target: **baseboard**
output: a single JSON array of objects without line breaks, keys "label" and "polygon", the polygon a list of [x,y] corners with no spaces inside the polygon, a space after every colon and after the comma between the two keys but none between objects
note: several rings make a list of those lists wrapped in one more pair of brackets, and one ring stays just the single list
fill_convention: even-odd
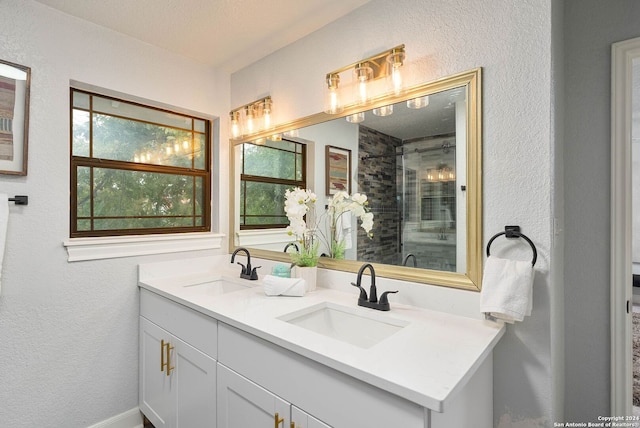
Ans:
[{"label": "baseboard", "polygon": [[143,422],[142,415],[139,408],[135,406],[135,408],[100,422],[87,428],[143,428]]}]

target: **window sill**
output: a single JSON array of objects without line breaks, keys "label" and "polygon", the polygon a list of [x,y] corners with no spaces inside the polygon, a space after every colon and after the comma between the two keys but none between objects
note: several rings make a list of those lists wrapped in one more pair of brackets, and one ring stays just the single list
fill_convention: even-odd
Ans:
[{"label": "window sill", "polygon": [[174,253],[178,252],[215,249],[220,249],[225,235],[220,233],[194,233],[190,234],[143,235],[116,237],[92,238],[75,238],[62,242],[68,253],[68,262],[116,258],[156,254]]}]

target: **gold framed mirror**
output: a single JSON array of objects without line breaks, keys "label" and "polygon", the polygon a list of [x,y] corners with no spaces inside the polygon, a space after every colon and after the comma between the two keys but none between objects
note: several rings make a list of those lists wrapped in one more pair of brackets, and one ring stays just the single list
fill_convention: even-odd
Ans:
[{"label": "gold framed mirror", "polygon": [[[283,207],[284,189],[297,186],[312,189],[318,196],[320,207],[325,205],[326,174],[330,174],[325,155],[331,151],[348,154],[347,180],[354,192],[366,193],[374,216],[373,239],[368,239],[355,220],[350,230],[354,233],[353,244],[344,260],[320,257],[319,267],[356,273],[363,263],[372,263],[378,276],[428,284],[478,291],[481,287],[482,257],[482,152],[481,68],[472,70],[409,88],[399,95],[387,95],[376,98],[366,107],[349,105],[338,115],[319,113],[231,142],[230,159],[231,170],[229,251],[245,246],[254,256],[285,262],[291,261],[284,248],[293,239],[284,232],[287,221]],[[279,165],[284,158],[290,167],[285,178]],[[266,167],[268,176],[279,176],[270,181],[261,176]],[[380,110],[390,110],[387,106],[393,106],[391,115],[380,115]],[[391,188],[390,193],[380,193],[380,187]],[[351,118],[364,118],[363,122],[355,123]],[[254,206],[262,206],[256,215]]]}]

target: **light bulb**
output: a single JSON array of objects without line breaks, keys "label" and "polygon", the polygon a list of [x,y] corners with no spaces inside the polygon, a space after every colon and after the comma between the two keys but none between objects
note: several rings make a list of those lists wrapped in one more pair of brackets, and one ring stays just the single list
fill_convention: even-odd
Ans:
[{"label": "light bulb", "polygon": [[247,106],[245,109],[245,118],[246,134],[253,134],[255,129],[254,118],[254,108],[251,104],[251,106]]},{"label": "light bulb", "polygon": [[393,49],[387,57],[387,61],[389,65],[390,69],[389,74],[392,88],[391,88],[395,95],[399,95],[402,91],[403,87],[402,70],[403,63],[405,56],[404,48],[399,49]]},{"label": "light bulb", "polygon": [[263,123],[264,127],[263,129],[267,130],[271,129],[272,125],[271,121],[272,117],[271,118],[272,112],[272,102],[271,98],[266,98],[263,103]]},{"label": "light bulb", "polygon": [[241,137],[240,122],[240,112],[238,111],[234,111],[230,113],[230,119],[231,135],[232,139],[238,139]]},{"label": "light bulb", "polygon": [[372,78],[373,74],[372,68],[365,63],[360,63],[355,66],[354,70],[357,90],[357,94],[356,94],[359,104],[367,104],[369,101],[369,82]]},{"label": "light bulb", "polygon": [[328,89],[325,105],[325,112],[329,114],[336,114],[341,113],[343,109],[340,100],[338,90],[339,83],[340,79],[338,74],[330,74],[326,76],[326,81]]}]

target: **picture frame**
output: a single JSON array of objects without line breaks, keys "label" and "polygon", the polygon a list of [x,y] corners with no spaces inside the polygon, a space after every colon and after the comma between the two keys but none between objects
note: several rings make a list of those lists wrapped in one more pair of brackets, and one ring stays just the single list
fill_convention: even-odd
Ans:
[{"label": "picture frame", "polygon": [[345,191],[350,194],[351,192],[351,150],[327,145],[325,148],[325,184],[327,196],[333,195],[339,191]]},{"label": "picture frame", "polygon": [[20,175],[25,176],[27,172],[29,117],[29,105],[30,91],[31,69],[25,66],[6,61],[0,59],[0,174]]}]

